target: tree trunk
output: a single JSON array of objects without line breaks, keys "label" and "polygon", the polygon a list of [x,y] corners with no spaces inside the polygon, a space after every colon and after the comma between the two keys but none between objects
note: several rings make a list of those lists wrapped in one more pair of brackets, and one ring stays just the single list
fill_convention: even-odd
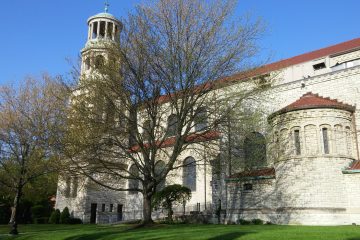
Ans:
[{"label": "tree trunk", "polygon": [[12,209],[11,216],[9,223],[10,225],[11,223],[11,230],[9,233],[9,234],[16,235],[18,234],[17,225],[18,225],[17,221],[18,209],[19,203],[22,193],[22,188],[20,185],[18,188],[17,186],[17,191],[15,197]]},{"label": "tree trunk", "polygon": [[172,203],[170,202],[167,203],[168,207],[168,220],[170,223],[174,221],[173,220],[172,215],[173,217]]},{"label": "tree trunk", "polygon": [[151,199],[151,195],[150,198],[146,192],[144,192],[143,195],[143,219],[142,224],[144,225],[148,225],[153,223],[152,217],[151,216],[152,212]]}]

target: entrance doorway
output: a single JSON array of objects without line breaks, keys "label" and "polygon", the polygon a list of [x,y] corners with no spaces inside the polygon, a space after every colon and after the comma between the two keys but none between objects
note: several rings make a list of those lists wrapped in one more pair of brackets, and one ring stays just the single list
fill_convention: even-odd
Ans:
[{"label": "entrance doorway", "polygon": [[122,204],[118,204],[117,209],[117,221],[122,221],[123,219],[123,206]]},{"label": "entrance doorway", "polygon": [[90,222],[91,224],[95,224],[96,222],[97,205],[96,203],[91,203],[91,209]]}]

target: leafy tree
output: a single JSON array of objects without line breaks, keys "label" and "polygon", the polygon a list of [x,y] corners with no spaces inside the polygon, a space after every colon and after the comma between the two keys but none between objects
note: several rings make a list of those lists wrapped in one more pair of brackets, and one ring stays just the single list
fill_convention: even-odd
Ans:
[{"label": "leafy tree", "polygon": [[59,224],[60,222],[60,216],[61,214],[59,209],[56,209],[56,210],[52,212],[49,220],[49,223],[54,224]]},{"label": "leafy tree", "polygon": [[68,224],[70,221],[70,213],[68,207],[65,207],[61,213],[60,216],[60,223],[63,224]]},{"label": "leafy tree", "polygon": [[163,189],[155,193],[153,198],[154,206],[160,206],[166,209],[167,209],[168,217],[168,221],[172,222],[173,221],[172,214],[173,216],[173,211],[172,209],[174,204],[185,204],[191,197],[191,190],[188,188],[184,186],[177,184],[172,184],[174,185],[169,185],[167,186]]},{"label": "leafy tree", "polygon": [[63,134],[64,121],[66,116],[65,111],[67,102],[62,94],[65,93],[63,86],[53,79],[48,76],[44,76],[42,80],[27,79],[25,83],[18,88],[6,87],[0,87],[0,186],[6,188],[14,197],[10,222],[12,226],[10,234],[18,234],[17,226],[18,220],[18,208],[26,187],[40,177],[55,171],[60,157],[59,150],[59,141]]},{"label": "leafy tree", "polygon": [[[120,37],[120,45],[104,44],[104,48],[108,49],[109,59],[101,65],[92,66],[92,74],[82,74],[71,100],[71,113],[68,119],[70,128],[66,136],[65,152],[71,171],[83,174],[99,185],[117,191],[129,191],[143,193],[143,224],[151,223],[152,198],[162,185],[170,172],[183,166],[179,159],[182,153],[197,144],[203,150],[205,146],[211,153],[219,150],[219,125],[225,122],[230,110],[243,104],[245,99],[264,90],[264,84],[259,84],[255,81],[248,82],[247,87],[237,89],[232,96],[228,96],[218,89],[232,86],[234,79],[245,79],[247,74],[239,74],[233,79],[227,77],[254,65],[252,59],[258,52],[257,41],[263,30],[261,22],[242,18],[232,22],[232,13],[237,2],[230,0],[216,0],[212,1],[194,0],[157,0],[148,5],[138,6],[136,11],[123,20],[124,27]],[[124,184],[124,180],[136,181],[141,184]],[[205,112],[209,121],[200,123],[204,118]],[[163,121],[169,117],[166,127]],[[109,61],[114,58],[118,60]]]}]

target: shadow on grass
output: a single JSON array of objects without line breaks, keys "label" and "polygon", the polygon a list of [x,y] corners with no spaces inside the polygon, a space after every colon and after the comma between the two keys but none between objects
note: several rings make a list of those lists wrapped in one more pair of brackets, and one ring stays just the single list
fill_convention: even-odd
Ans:
[{"label": "shadow on grass", "polygon": [[[109,239],[113,239],[117,237],[117,238],[121,239],[119,235],[118,236],[119,232],[100,232],[102,233],[85,234],[78,236],[74,236],[63,239],[66,240],[90,240]],[[216,236],[207,239],[210,240],[234,240],[239,238],[249,233],[245,232],[241,232],[243,233],[227,233]],[[155,238],[149,236],[148,240],[149,239],[166,239],[166,237],[164,236],[155,237]],[[169,235],[169,239],[174,237],[170,237]],[[146,239],[146,238],[147,237],[143,238]]]},{"label": "shadow on grass", "polygon": [[107,239],[113,239],[115,238],[111,238],[111,236],[120,234],[118,233],[120,232],[97,232],[99,233],[83,234],[75,236],[68,237],[63,240],[90,240]]},{"label": "shadow on grass", "polygon": [[239,238],[245,235],[249,234],[249,232],[233,232],[231,233],[227,233],[210,238],[207,240],[234,240]]}]

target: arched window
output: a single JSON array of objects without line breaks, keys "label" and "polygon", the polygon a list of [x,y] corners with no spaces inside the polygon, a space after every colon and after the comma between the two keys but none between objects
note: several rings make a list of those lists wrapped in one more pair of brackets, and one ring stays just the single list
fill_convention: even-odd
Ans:
[{"label": "arched window", "polygon": [[322,134],[323,148],[323,152],[324,154],[328,154],[330,153],[329,140],[329,131],[327,127],[323,127],[322,130]]},{"label": "arched window", "polygon": [[245,165],[248,167],[258,166],[262,166],[266,164],[266,143],[265,138],[261,133],[257,132],[252,132],[252,133],[248,135],[245,139],[244,143],[245,157]]},{"label": "arched window", "polygon": [[301,155],[301,143],[300,134],[300,130],[297,126],[296,128],[292,129],[293,139],[293,154],[297,155]]},{"label": "arched window", "polygon": [[[155,164],[155,174],[156,176],[154,177],[158,178],[159,176],[163,171],[165,167],[165,162],[160,160]],[[165,186],[165,179],[162,179],[158,184],[156,188],[157,191],[162,190]]]},{"label": "arched window", "polygon": [[95,57],[95,68],[98,69],[102,68],[103,67],[105,63],[105,59],[104,56],[100,55],[99,55]]},{"label": "arched window", "polygon": [[175,114],[171,114],[168,118],[167,123],[167,128],[166,135],[167,137],[172,136],[174,136],[176,133],[178,125],[178,120],[176,115]]},{"label": "arched window", "polygon": [[68,198],[70,197],[71,187],[71,177],[69,176],[67,176],[65,182],[65,186],[64,195],[67,199]]},{"label": "arched window", "polygon": [[345,130],[346,136],[346,141],[347,153],[350,157],[351,156],[353,155],[352,144],[353,143],[352,140],[352,136],[350,127],[346,126]]},{"label": "arched window", "polygon": [[[129,173],[130,177],[136,178],[139,177],[139,171],[136,165],[134,163],[129,169]],[[131,188],[136,189],[134,188],[139,188],[139,180],[137,179],[129,179],[128,182],[128,186],[131,190]],[[136,191],[131,191],[128,193],[136,193]]]},{"label": "arched window", "polygon": [[85,70],[89,70],[90,68],[90,63],[91,65],[90,60],[90,59],[91,58],[87,57],[84,62],[85,62]]},{"label": "arched window", "polygon": [[183,165],[184,163],[183,172],[183,185],[187,187],[192,191],[196,191],[196,163],[194,159],[195,158],[189,157],[185,159]]},{"label": "arched window", "polygon": [[146,120],[143,124],[143,135],[142,133],[143,139],[144,141],[148,141],[150,140],[151,126],[151,120]]},{"label": "arched window", "polygon": [[194,120],[195,124],[195,130],[196,132],[205,130],[206,129],[208,125],[207,118],[207,112],[206,108],[202,107],[200,108],[199,108],[196,115]]},{"label": "arched window", "polygon": [[78,177],[73,177],[72,180],[71,194],[71,198],[72,196],[73,198],[77,197],[78,187]]}]

